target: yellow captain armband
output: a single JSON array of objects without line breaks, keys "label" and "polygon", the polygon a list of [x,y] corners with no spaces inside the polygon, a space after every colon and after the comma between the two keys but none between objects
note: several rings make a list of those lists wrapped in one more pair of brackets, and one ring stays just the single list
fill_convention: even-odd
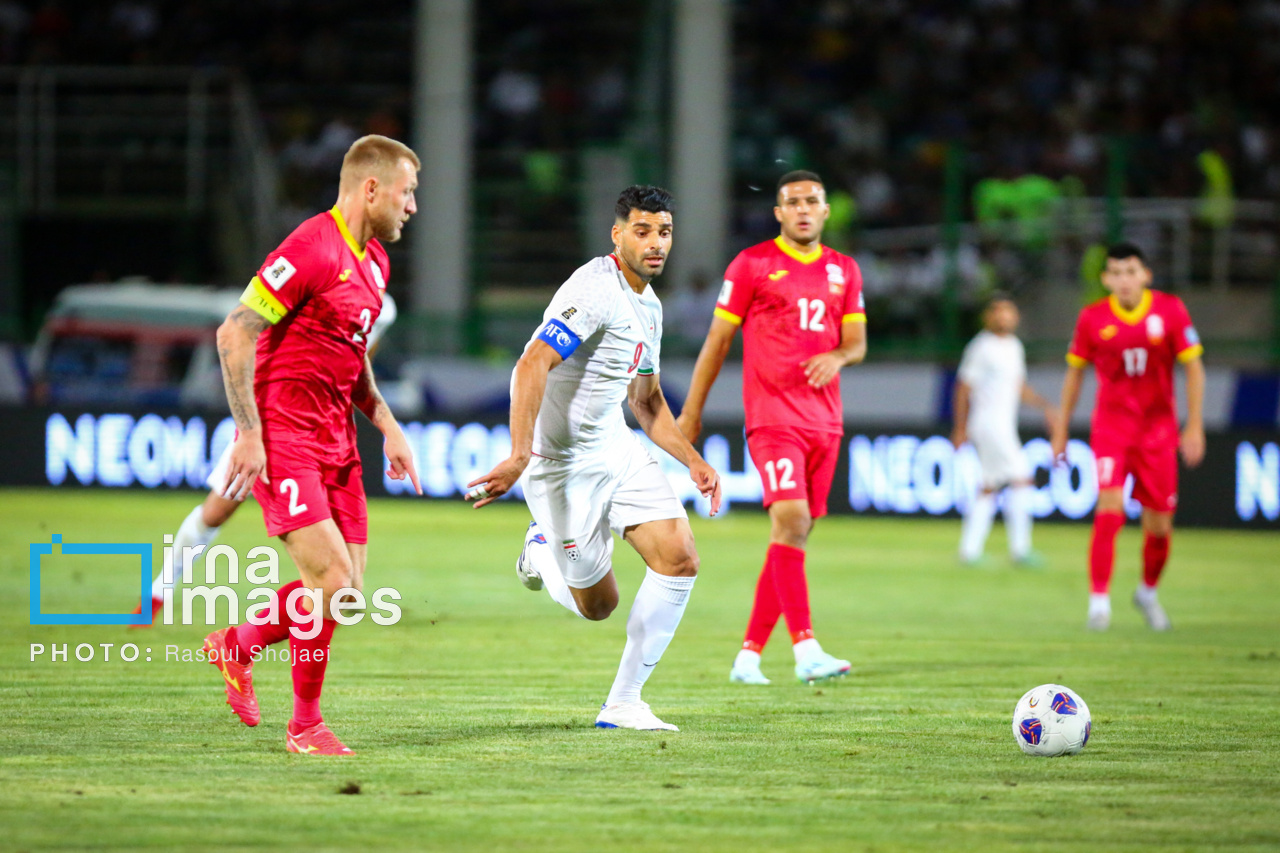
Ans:
[{"label": "yellow captain armband", "polygon": [[263,283],[258,275],[254,277],[240,297],[240,302],[253,310],[273,325],[277,323],[285,317],[288,311]]},{"label": "yellow captain armband", "polygon": [[714,316],[720,318],[729,322],[736,326],[740,326],[744,322],[742,318],[720,307],[714,309]]},{"label": "yellow captain armband", "polygon": [[1199,344],[1195,344],[1177,353],[1176,357],[1179,362],[1185,363],[1203,355],[1203,346]]},{"label": "yellow captain armband", "polygon": [[846,323],[853,322],[866,323],[866,314],[861,312],[852,313],[843,315],[842,322]]},{"label": "yellow captain armband", "polygon": [[1066,360],[1069,365],[1073,367],[1082,368],[1088,365],[1089,361],[1073,353],[1069,352],[1066,355]]}]

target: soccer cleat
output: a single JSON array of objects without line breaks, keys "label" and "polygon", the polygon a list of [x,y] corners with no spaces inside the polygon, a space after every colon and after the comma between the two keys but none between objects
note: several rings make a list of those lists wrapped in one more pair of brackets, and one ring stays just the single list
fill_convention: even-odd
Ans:
[{"label": "soccer cleat", "polygon": [[979,569],[991,567],[991,559],[984,554],[972,558],[962,555],[956,557],[961,568],[968,568]]},{"label": "soccer cleat", "polygon": [[[150,628],[155,623],[156,619],[163,611],[163,599],[152,597],[150,600],[152,619],[151,623],[129,625],[130,629],[143,629]],[[130,612],[135,615],[142,613],[142,601]]]},{"label": "soccer cleat", "polygon": [[679,731],[677,726],[663,722],[652,713],[648,704],[642,701],[618,703],[614,705],[603,705],[595,723],[596,727],[606,729],[626,728],[624,729]]},{"label": "soccer cleat", "polygon": [[730,674],[730,681],[750,685],[767,685],[771,682],[762,672],[758,665],[752,665],[735,661]]},{"label": "soccer cleat", "polygon": [[243,664],[231,659],[226,642],[227,629],[221,629],[212,633],[205,638],[203,649],[210,663],[219,669],[224,679],[227,702],[235,713],[245,725],[252,727],[258,725],[261,718],[258,704],[252,685],[252,663]]},{"label": "soccer cleat", "polygon": [[1171,627],[1171,622],[1158,600],[1154,591],[1145,596],[1142,590],[1136,590],[1133,597],[1133,604],[1142,614],[1149,628],[1155,631],[1168,631]]},{"label": "soccer cleat", "polygon": [[810,684],[846,675],[851,669],[851,662],[844,660],[838,659],[825,652],[818,652],[810,655],[795,665],[795,672],[798,680]]},{"label": "soccer cleat", "polygon": [[[326,756],[347,756],[356,754],[351,749],[345,746],[322,721],[310,727],[306,728],[295,734],[287,730],[286,743],[288,752],[307,755]],[[290,723],[290,729],[294,724]]]},{"label": "soccer cleat", "polygon": [[521,583],[529,590],[538,591],[543,588],[544,582],[534,566],[532,560],[529,556],[528,551],[531,544],[546,544],[545,536],[538,530],[536,521],[530,523],[521,552],[516,562],[516,573]]}]

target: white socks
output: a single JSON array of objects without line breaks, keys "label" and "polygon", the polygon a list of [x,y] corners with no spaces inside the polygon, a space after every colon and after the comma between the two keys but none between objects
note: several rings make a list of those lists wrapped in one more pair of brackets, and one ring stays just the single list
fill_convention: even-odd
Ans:
[{"label": "white socks", "polygon": [[606,701],[606,706],[627,702],[640,701],[641,689],[668,646],[684,613],[696,576],[674,577],[661,575],[646,567],[646,575],[636,595],[627,623],[627,640],[616,677]]},{"label": "white socks", "polygon": [[812,637],[793,644],[793,650],[795,658],[797,664],[801,663],[804,659],[811,655],[822,653],[822,649],[819,643],[816,639]]},{"label": "white socks", "polygon": [[977,561],[983,554],[987,538],[991,529],[996,509],[996,494],[979,491],[970,502],[965,511],[962,524],[962,534],[959,552],[960,558],[967,562]]},{"label": "white socks", "polygon": [[166,549],[167,556],[161,571],[153,581],[152,594],[153,599],[163,599],[163,590],[174,588],[181,580],[184,558],[183,549],[196,547],[205,548],[215,540],[220,530],[220,527],[208,527],[203,522],[203,505],[198,505],[189,514],[179,527],[171,547]]},{"label": "white socks", "polygon": [[759,669],[761,660],[760,653],[746,649],[740,649],[734,663],[734,668],[750,668]]},{"label": "white socks", "polygon": [[1091,617],[1097,614],[1104,614],[1109,616],[1111,612],[1111,607],[1110,598],[1108,593],[1091,593],[1089,599],[1089,607],[1088,612]]},{"label": "white socks", "polygon": [[1031,553],[1031,529],[1032,523],[1031,506],[1031,486],[1015,486],[1008,490],[1003,511],[1008,540],[1009,553],[1014,560],[1026,558]]},{"label": "white socks", "polygon": [[585,618],[578,608],[571,590],[560,571],[548,544],[530,541],[526,553],[540,576],[547,591],[554,600],[581,618]]}]

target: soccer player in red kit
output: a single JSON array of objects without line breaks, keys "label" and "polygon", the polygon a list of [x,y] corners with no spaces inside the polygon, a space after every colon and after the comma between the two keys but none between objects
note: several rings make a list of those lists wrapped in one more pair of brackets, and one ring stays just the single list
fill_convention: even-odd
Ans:
[{"label": "soccer player in red kit", "polygon": [[354,142],[343,160],[337,205],[301,224],[266,260],[217,334],[226,394],[238,429],[228,467],[226,490],[243,500],[250,488],[263,510],[267,533],[282,539],[302,578],[281,588],[267,607],[277,619],[264,625],[251,621],[209,634],[203,648],[224,678],[228,703],[246,725],[256,726],[261,718],[252,685],[252,655],[288,637],[295,704],[285,740],[289,752],[316,755],[352,755],[322,720],[319,701],[335,621],[331,617],[353,603],[350,590],[360,590],[366,561],[367,519],[353,408],[359,408],[382,433],[392,478],[409,478],[421,494],[410,451],[401,430],[376,387],[365,341],[380,313],[390,266],[380,241],[398,241],[403,225],[416,210],[418,157],[404,144],[381,136],[366,136]]},{"label": "soccer player in red kit", "polygon": [[[1099,492],[1089,556],[1091,591],[1087,625],[1091,630],[1107,630],[1111,615],[1109,588],[1114,562],[1115,539],[1124,522],[1124,486],[1129,473],[1134,477],[1133,496],[1143,505],[1143,578],[1132,599],[1152,630],[1167,630],[1171,624],[1157,598],[1156,587],[1168,557],[1177,495],[1179,449],[1186,464],[1194,468],[1203,458],[1205,447],[1202,414],[1205,378],[1200,340],[1185,306],[1177,296],[1148,289],[1153,277],[1138,246],[1122,242],[1109,249],[1101,281],[1112,295],[1081,310],[1067,356],[1068,368],[1062,391],[1060,416],[1050,440],[1056,460],[1065,458],[1070,416],[1077,402],[1085,366],[1093,363],[1098,384],[1090,441],[1096,461]],[[1179,434],[1173,379],[1174,361],[1183,363],[1187,381],[1187,421]]]},{"label": "soccer player in red kit", "polygon": [[728,267],[706,341],[701,350],[678,425],[692,441],[700,434],[702,409],[740,325],[743,330],[743,388],[747,442],[751,457],[760,473],[771,524],[770,542],[743,644],[729,676],[736,682],[769,684],[760,669],[760,655],[781,614],[785,616],[793,644],[796,677],[807,683],[846,674],[852,665],[826,653],[813,635],[805,568],[805,547],[815,519],[824,516],[844,430],[838,370],[864,359],[866,342],[861,273],[854,260],[819,243],[829,210],[821,178],[810,171],[792,171],[781,178],[777,186],[775,216],[781,227],[780,237],[743,250]]}]

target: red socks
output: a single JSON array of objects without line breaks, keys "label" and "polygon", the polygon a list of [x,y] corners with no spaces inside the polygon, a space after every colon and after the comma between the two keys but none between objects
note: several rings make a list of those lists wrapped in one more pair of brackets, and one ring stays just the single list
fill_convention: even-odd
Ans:
[{"label": "red socks", "polygon": [[320,698],[329,655],[330,642],[337,622],[324,619],[320,629],[311,639],[300,639],[289,630],[296,624],[300,630],[309,631],[313,624],[309,618],[295,623],[289,615],[286,604],[290,594],[303,586],[300,579],[273,591],[278,620],[275,624],[256,625],[246,622],[228,630],[226,641],[236,660],[242,663],[249,663],[253,656],[268,646],[289,639],[291,668],[294,693],[294,710],[290,727],[294,734],[321,721]]},{"label": "red socks", "polygon": [[1145,534],[1143,550],[1143,581],[1147,587],[1156,587],[1168,558],[1170,547],[1170,537],[1157,537],[1150,534]]},{"label": "red socks", "polygon": [[771,543],[767,551],[765,565],[761,574],[743,648],[758,652],[762,650],[781,612],[785,616],[793,644],[813,637],[805,567],[805,550],[777,543]]},{"label": "red socks", "polygon": [[325,618],[319,632],[312,639],[300,639],[290,632],[290,651],[291,669],[294,692],[294,710],[290,726],[294,734],[322,721],[319,702],[329,655],[330,643],[337,622]]},{"label": "red socks", "polygon": [[1091,592],[1095,594],[1104,594],[1108,592],[1114,565],[1115,541],[1117,535],[1124,523],[1124,515],[1120,512],[1100,512],[1095,514],[1090,549],[1090,566]]},{"label": "red socks", "polygon": [[743,649],[758,653],[762,651],[782,613],[782,609],[777,594],[773,574],[773,561],[768,555],[760,575],[743,645]]},{"label": "red socks", "polygon": [[296,580],[273,591],[278,622],[274,624],[255,625],[248,622],[229,628],[226,639],[228,648],[234,650],[235,659],[241,663],[248,663],[253,656],[268,646],[282,641],[289,635],[288,630],[293,623],[288,613],[286,603],[290,594],[302,586],[301,580]]}]

